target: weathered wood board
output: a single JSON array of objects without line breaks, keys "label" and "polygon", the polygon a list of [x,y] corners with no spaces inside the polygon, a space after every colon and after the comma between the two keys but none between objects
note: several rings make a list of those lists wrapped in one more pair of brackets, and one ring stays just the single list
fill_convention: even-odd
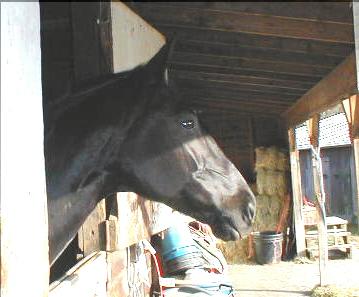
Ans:
[{"label": "weathered wood board", "polygon": [[105,199],[102,199],[97,205],[96,207],[89,216],[84,223],[78,233],[79,243],[79,248],[82,250],[85,257],[95,251],[105,250],[106,241],[105,234],[105,226],[106,214]]},{"label": "weathered wood board", "polygon": [[64,277],[50,285],[49,297],[91,297],[95,296],[100,297],[107,297],[106,283],[107,281],[107,269],[106,252],[96,252],[91,254],[78,263],[78,264],[68,271]]},{"label": "weathered wood board", "polygon": [[119,249],[127,247],[138,242],[143,239],[149,239],[152,235],[160,232],[169,227],[171,223],[172,209],[164,204],[150,201],[143,198],[134,193],[128,192],[121,192],[117,194],[117,213],[118,223],[117,246]]},{"label": "weathered wood board", "polygon": [[120,2],[111,2],[112,35],[113,49],[113,67],[114,73],[130,70],[139,65],[147,63],[158,51],[165,43],[165,37],[124,4]]}]

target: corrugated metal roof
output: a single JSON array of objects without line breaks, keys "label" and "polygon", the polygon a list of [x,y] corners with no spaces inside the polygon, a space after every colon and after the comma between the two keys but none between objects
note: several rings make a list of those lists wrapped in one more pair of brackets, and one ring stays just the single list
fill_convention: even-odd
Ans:
[{"label": "corrugated metal roof", "polygon": [[[351,144],[349,134],[349,129],[345,114],[343,113],[337,113],[337,114],[324,118],[319,121],[319,143],[320,147],[328,147]],[[296,134],[296,139],[297,149],[301,150],[310,148],[309,135],[308,129],[307,125],[303,125],[296,128],[295,132]]]}]

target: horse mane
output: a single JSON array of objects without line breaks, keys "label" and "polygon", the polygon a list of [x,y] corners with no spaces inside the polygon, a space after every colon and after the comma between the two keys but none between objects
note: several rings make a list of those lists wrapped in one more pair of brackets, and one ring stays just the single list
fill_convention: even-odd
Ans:
[{"label": "horse mane", "polygon": [[[52,100],[44,100],[43,104],[44,112],[45,130],[51,129],[58,119],[62,117],[67,113],[85,103],[90,99],[112,87],[125,88],[130,84],[135,85],[140,84],[151,85],[155,88],[159,87],[160,83],[163,83],[165,70],[167,65],[168,54],[173,48],[172,42],[171,45],[165,44],[154,57],[146,63],[139,65],[133,69],[119,73],[109,74],[90,80],[74,89],[70,89],[62,96]],[[118,94],[113,94],[115,98]]]}]

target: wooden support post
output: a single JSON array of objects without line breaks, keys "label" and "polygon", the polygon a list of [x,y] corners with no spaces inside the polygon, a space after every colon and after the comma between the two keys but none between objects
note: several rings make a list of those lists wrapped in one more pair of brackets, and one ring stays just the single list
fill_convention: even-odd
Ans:
[{"label": "wooden support post", "polygon": [[[353,110],[353,124],[357,128],[352,129],[357,131],[352,131],[353,135],[353,144],[355,160],[355,165],[357,190],[358,208],[357,213],[358,231],[359,229],[359,130],[359,108],[358,95],[356,95],[355,98],[351,98],[352,104],[355,100],[355,110]],[[353,12],[354,34],[355,45],[356,57],[356,62],[357,84],[357,89],[359,93],[359,2],[353,1]]]},{"label": "wooden support post", "polygon": [[349,127],[350,137],[351,137],[351,141],[353,145],[355,164],[355,170],[356,180],[357,188],[356,186],[357,203],[358,207],[357,212],[358,229],[359,227],[359,189],[358,191],[359,183],[359,95],[356,94],[347,99],[343,100],[342,105],[346,115]]},{"label": "wooden support post", "polygon": [[288,130],[288,136],[290,152],[291,175],[292,179],[293,204],[293,208],[295,224],[296,245],[297,251],[297,255],[301,257],[305,256],[305,249],[306,251],[305,243],[305,239],[304,224],[302,214],[302,201],[301,180],[300,167],[299,156],[299,152],[296,148],[295,139],[295,132],[293,127]]},{"label": "wooden support post", "polygon": [[48,227],[43,132],[42,86],[41,79],[40,15],[39,3],[35,1],[22,3],[8,2],[1,2],[1,142],[1,297],[19,296],[40,297],[48,296],[49,268],[48,243]]},{"label": "wooden support post", "polygon": [[318,213],[318,225],[317,223],[318,230],[319,252],[320,285],[323,286],[327,284],[327,276],[328,254],[328,242],[326,222],[325,201],[325,194],[324,190],[323,177],[320,154],[319,139],[319,122],[320,118],[319,114],[315,114],[314,116],[307,121],[309,133],[310,142],[312,147],[312,158],[313,172],[314,186],[316,201],[316,206]]}]

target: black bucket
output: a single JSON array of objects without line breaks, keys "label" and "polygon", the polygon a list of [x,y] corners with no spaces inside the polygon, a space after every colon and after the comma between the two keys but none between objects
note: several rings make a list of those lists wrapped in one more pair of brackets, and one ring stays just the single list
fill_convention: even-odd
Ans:
[{"label": "black bucket", "polygon": [[253,235],[255,246],[256,259],[257,263],[262,264],[273,264],[281,262],[282,248],[283,235],[274,231],[266,231],[262,232],[254,232]]}]

